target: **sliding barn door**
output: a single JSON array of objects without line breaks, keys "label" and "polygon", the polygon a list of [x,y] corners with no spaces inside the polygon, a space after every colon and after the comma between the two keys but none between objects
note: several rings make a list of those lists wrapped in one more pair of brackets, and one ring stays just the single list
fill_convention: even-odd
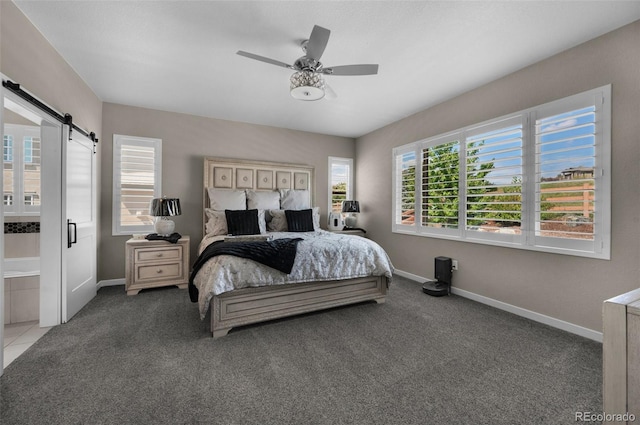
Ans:
[{"label": "sliding barn door", "polygon": [[[97,234],[96,205],[96,162],[93,150],[93,142],[75,130],[69,139],[63,142],[64,146],[63,158],[63,215],[65,219],[66,237],[63,237],[62,292],[62,323],[67,322],[96,295],[97,270],[96,261],[97,244],[96,239]],[[66,125],[63,134],[70,134]]]}]

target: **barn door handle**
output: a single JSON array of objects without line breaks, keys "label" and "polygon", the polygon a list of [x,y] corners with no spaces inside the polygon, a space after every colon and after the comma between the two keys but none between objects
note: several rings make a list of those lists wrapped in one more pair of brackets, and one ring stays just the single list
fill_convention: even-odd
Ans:
[{"label": "barn door handle", "polygon": [[[77,243],[77,223],[71,222],[71,220],[67,218],[67,237],[68,235],[67,247],[70,248],[72,247],[72,244]],[[71,230],[71,229],[73,226],[73,234]]]}]

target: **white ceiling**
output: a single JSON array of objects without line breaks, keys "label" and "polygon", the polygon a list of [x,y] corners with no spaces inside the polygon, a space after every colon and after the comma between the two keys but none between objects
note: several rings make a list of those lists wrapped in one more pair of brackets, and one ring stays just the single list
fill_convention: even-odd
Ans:
[{"label": "white ceiling", "polygon": [[[375,1],[51,1],[28,1],[14,2],[103,101],[224,119],[355,138],[460,94],[640,18],[640,1]],[[304,54],[298,44],[309,35],[315,23],[332,31],[322,62],[327,66],[367,63],[380,64],[378,76],[326,76],[326,80],[339,97],[312,102],[294,100],[289,94],[289,78],[293,71],[235,55],[238,49],[290,63]]]}]

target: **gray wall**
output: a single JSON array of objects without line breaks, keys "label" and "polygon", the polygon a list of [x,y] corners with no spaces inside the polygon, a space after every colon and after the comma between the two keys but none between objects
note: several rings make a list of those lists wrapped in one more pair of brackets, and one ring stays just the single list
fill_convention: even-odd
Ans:
[{"label": "gray wall", "polygon": [[2,58],[0,71],[11,80],[20,84],[21,86],[59,112],[71,114],[76,124],[80,127],[95,132],[100,139],[102,120],[102,102],[15,5],[8,1],[0,1],[1,14],[0,29],[0,54]]},{"label": "gray wall", "polygon": [[[357,198],[365,210],[358,220],[367,230],[369,235],[387,249],[396,268],[424,277],[433,277],[433,257],[448,256],[459,260],[460,270],[454,273],[453,285],[458,288],[598,331],[602,329],[601,311],[603,300],[638,287],[640,271],[639,181],[640,174],[640,20],[632,24],[581,45],[467,93],[356,139],[356,178]],[[597,260],[399,234],[391,233],[392,171],[391,149],[398,146],[601,86],[612,83],[612,252],[610,261]]]},{"label": "gray wall", "polygon": [[326,210],[328,202],[328,156],[354,157],[355,141],[349,138],[337,137],[181,114],[108,103],[103,104],[103,141],[100,145],[102,157],[102,182],[100,194],[101,242],[99,249],[99,280],[120,278],[124,277],[125,249],[126,236],[112,236],[111,220],[112,216],[112,181],[113,171],[112,150],[113,134],[121,134],[162,139],[163,160],[162,169],[162,191],[164,195],[181,198],[182,215],[175,218],[177,232],[191,237],[191,262],[195,261],[197,245],[202,236],[203,157],[210,156],[307,164],[315,167],[315,204],[321,208],[322,223],[326,222]]}]

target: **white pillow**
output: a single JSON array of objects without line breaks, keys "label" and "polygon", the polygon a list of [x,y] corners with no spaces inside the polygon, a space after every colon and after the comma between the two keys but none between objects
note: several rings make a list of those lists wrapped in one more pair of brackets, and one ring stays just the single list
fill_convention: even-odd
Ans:
[{"label": "white pillow", "polygon": [[217,211],[224,211],[225,209],[234,210],[247,210],[246,201],[246,195],[244,190],[229,190],[208,188],[208,193],[210,201],[210,208]]},{"label": "white pillow", "polygon": [[308,190],[301,190],[281,189],[280,192],[281,203],[280,204],[280,208],[284,210],[298,210],[311,208],[310,203],[310,194]]},{"label": "white pillow", "polygon": [[[287,232],[288,230],[287,221],[286,217],[285,210],[270,210],[269,212],[272,218],[270,222],[268,223],[267,228],[268,231],[277,232]],[[312,214],[313,226],[316,231],[320,229],[320,216],[319,207],[312,207]]]},{"label": "white pillow", "polygon": [[247,209],[257,209],[270,210],[274,209],[276,210],[280,208],[280,196],[279,192],[275,191],[258,191],[246,190],[247,205]]},{"label": "white pillow", "polygon": [[[205,230],[206,234],[215,236],[220,235],[228,235],[228,230],[225,211],[218,211],[208,208],[205,210],[207,218],[207,222],[205,226]],[[263,234],[267,232],[265,217],[265,210],[258,210],[258,223],[261,234]],[[286,218],[285,223],[286,225]]]}]

